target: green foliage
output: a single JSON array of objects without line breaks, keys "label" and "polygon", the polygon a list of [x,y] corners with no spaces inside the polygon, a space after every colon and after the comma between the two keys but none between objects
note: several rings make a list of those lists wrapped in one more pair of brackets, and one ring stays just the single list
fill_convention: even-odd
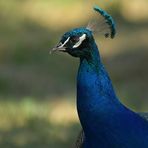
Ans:
[{"label": "green foliage", "polygon": [[54,121],[51,122],[50,114],[51,112],[51,108],[54,107],[51,103],[51,101],[41,102],[36,101],[32,98],[22,98],[21,101],[1,101],[0,104],[0,115],[1,119],[0,126],[0,147],[7,148],[15,148],[19,147],[24,148],[40,148],[42,147],[47,148],[49,147],[58,148],[73,147],[77,134],[77,132],[80,128],[77,122],[74,122],[67,126],[67,125],[55,123]]}]

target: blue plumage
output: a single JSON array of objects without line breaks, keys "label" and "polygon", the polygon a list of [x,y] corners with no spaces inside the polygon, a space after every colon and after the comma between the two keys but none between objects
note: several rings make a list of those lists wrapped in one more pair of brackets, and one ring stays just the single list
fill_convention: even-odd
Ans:
[{"label": "blue plumage", "polygon": [[[118,99],[115,93],[113,88],[112,83],[101,61],[99,53],[98,48],[93,37],[92,31],[85,28],[78,28],[70,31],[64,34],[60,42],[53,50],[57,50],[61,51],[66,52],[75,57],[80,57],[80,64],[77,77],[77,108],[79,117],[82,127],[84,131],[85,137],[82,148],[144,148],[148,148],[148,122],[143,118],[136,113],[125,107]],[[115,34],[115,26],[112,17],[104,11],[97,7],[94,8],[106,18],[107,22],[110,26],[111,30],[111,37],[113,38]]]},{"label": "blue plumage", "polygon": [[98,50],[94,42],[92,46],[93,51],[91,64],[88,64],[87,60],[82,60],[80,64],[77,81],[77,107],[79,116],[85,135],[85,139],[83,147],[86,148],[120,148],[148,148],[148,122],[135,113],[131,111],[121,104],[118,100],[115,94],[110,80],[99,58]]}]

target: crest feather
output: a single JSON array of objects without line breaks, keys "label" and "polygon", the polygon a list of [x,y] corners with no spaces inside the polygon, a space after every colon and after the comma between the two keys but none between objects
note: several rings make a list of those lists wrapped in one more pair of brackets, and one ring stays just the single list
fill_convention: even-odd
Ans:
[{"label": "crest feather", "polygon": [[114,38],[116,33],[115,24],[114,20],[113,19],[108,13],[97,6],[96,7],[95,5],[94,10],[97,12],[103,17],[102,20],[98,20],[100,19],[90,21],[87,27],[87,29],[91,30],[93,32],[100,32],[98,33],[102,32],[103,33],[105,37],[109,37],[110,36],[112,38]]}]

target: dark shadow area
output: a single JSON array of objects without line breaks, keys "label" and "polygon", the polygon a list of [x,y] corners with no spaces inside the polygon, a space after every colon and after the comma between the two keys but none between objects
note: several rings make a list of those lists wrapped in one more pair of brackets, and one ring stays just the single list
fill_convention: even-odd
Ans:
[{"label": "dark shadow area", "polygon": [[[70,91],[73,86],[74,81],[69,86],[68,82],[74,77],[75,73],[75,65],[71,58],[70,58],[64,54],[57,54],[49,55],[49,50],[58,42],[59,36],[57,32],[53,32],[50,30],[42,27],[37,23],[30,20],[23,20],[22,25],[21,23],[21,28],[15,30],[11,25],[6,24],[10,31],[3,37],[1,34],[1,38],[6,42],[2,42],[1,52],[0,67],[0,95],[7,98],[11,97],[11,98],[27,96],[43,97],[55,94],[59,95],[64,90]],[[3,24],[1,24],[0,28],[3,29]],[[74,69],[71,69],[71,65],[73,65]],[[8,28],[4,28],[5,30]]]}]

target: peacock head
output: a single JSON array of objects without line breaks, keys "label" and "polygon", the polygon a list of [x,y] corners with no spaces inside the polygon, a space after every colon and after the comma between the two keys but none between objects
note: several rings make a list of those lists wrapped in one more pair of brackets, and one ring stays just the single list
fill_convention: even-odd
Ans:
[{"label": "peacock head", "polygon": [[57,46],[52,49],[51,52],[55,51],[59,51],[66,52],[75,57],[81,57],[89,55],[91,51],[91,47],[94,41],[93,34],[95,32],[102,33],[106,36],[104,37],[109,37],[114,38],[116,32],[115,29],[115,24],[111,16],[106,12],[97,6],[95,6],[94,9],[96,11],[103,17],[103,19],[102,21],[98,20],[92,21],[89,23],[87,27],[79,28],[77,28],[65,33],[62,37],[60,41]]},{"label": "peacock head", "polygon": [[62,37],[60,41],[56,47],[51,50],[54,51],[59,51],[66,52],[75,57],[80,57],[84,56],[88,53],[90,49],[88,48],[90,45],[90,44],[93,40],[93,36],[92,31],[89,30],[85,28],[78,28],[74,29],[70,31],[65,33]]}]

